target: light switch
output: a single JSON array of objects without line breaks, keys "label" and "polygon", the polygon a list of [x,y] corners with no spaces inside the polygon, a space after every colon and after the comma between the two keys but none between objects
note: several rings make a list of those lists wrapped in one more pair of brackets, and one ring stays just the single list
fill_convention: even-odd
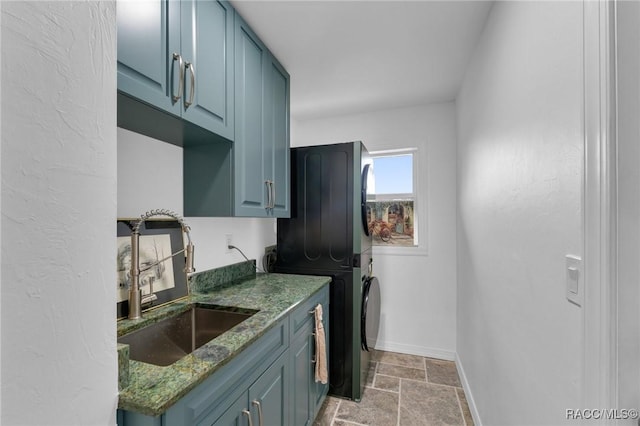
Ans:
[{"label": "light switch", "polygon": [[584,289],[581,274],[581,258],[573,255],[566,255],[566,296],[569,301],[579,306],[582,306]]},{"label": "light switch", "polygon": [[568,291],[573,294],[577,294],[578,292],[579,271],[580,270],[575,267],[572,266],[567,268],[568,274],[568,278],[567,283]]}]

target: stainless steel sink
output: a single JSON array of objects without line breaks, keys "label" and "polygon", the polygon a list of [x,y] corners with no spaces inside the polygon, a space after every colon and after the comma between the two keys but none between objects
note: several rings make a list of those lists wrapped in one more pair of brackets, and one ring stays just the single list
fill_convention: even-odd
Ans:
[{"label": "stainless steel sink", "polygon": [[118,338],[118,342],[130,345],[130,359],[161,366],[167,366],[172,364],[258,312],[220,306],[194,306],[190,309],[174,317],[168,318]]}]

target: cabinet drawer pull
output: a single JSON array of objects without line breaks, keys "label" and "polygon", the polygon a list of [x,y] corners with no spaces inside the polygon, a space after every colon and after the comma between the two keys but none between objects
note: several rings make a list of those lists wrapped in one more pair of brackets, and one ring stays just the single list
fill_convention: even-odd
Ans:
[{"label": "cabinet drawer pull", "polygon": [[189,99],[187,102],[186,98],[184,102],[185,109],[192,105],[194,97],[195,89],[195,75],[193,63],[189,62],[185,62],[185,68],[189,70],[191,75],[190,82],[191,89],[190,90]]},{"label": "cabinet drawer pull", "polygon": [[[172,62],[171,85],[171,90],[172,98],[173,102],[177,102],[182,96],[184,76],[183,61],[181,55],[177,53],[172,53]],[[179,77],[178,92],[177,97],[173,91],[173,82],[174,80],[173,75],[174,65],[176,60],[178,60],[179,68]]]},{"label": "cabinet drawer pull", "polygon": [[249,411],[245,409],[241,411],[243,412],[242,413],[246,415],[248,419],[249,426],[253,426],[252,421],[251,415],[250,411]]},{"label": "cabinet drawer pull", "polygon": [[258,407],[259,417],[259,424],[260,426],[264,426],[263,421],[263,415],[261,405],[260,401],[254,400],[253,399],[252,404]]}]

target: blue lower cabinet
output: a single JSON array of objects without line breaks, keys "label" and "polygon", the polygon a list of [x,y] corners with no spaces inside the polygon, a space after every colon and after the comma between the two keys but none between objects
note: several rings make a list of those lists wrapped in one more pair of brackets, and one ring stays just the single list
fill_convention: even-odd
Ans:
[{"label": "blue lower cabinet", "polygon": [[292,424],[302,426],[312,424],[314,416],[311,404],[312,399],[311,395],[312,387],[314,383],[312,375],[314,372],[312,367],[313,353],[312,330],[309,330],[309,335],[305,335],[295,339],[290,348],[291,364],[291,369],[293,373],[292,399],[293,399],[291,407],[292,413]]},{"label": "blue lower cabinet", "polygon": [[213,424],[219,426],[243,426],[249,424],[249,417],[251,414],[248,410],[246,393],[231,404],[228,408]]},{"label": "blue lower cabinet", "polygon": [[287,360],[287,353],[285,353],[245,392],[229,406],[223,414],[212,423],[216,426],[238,426],[242,425],[269,426],[286,426],[288,422],[288,402],[289,394]]},{"label": "blue lower cabinet", "polygon": [[329,334],[328,317],[329,309],[328,288],[318,294],[290,315],[291,342],[289,350],[292,379],[291,425],[312,425],[328,391],[328,383],[324,384],[315,381],[316,355],[315,328],[315,317],[313,313],[314,307],[320,304],[324,307],[323,324],[325,332],[326,351],[328,355]]},{"label": "blue lower cabinet", "polygon": [[288,423],[289,398],[290,394],[289,383],[288,353],[284,353],[251,387],[248,394],[250,410],[254,425],[273,426],[286,426]]},{"label": "blue lower cabinet", "polygon": [[[319,303],[323,303],[325,313],[329,312],[328,301],[329,287],[327,284],[323,289],[304,302],[263,336],[175,404],[161,416],[155,417],[119,410],[117,414],[118,426],[283,426],[292,425],[299,426],[312,424],[328,390],[328,385],[318,385],[314,380],[315,341],[313,335],[315,323],[311,310]],[[328,332],[328,320],[325,314],[324,325]]]},{"label": "blue lower cabinet", "polygon": [[162,416],[154,417],[148,416],[134,412],[118,410],[117,417],[117,422],[118,426],[162,426]]}]

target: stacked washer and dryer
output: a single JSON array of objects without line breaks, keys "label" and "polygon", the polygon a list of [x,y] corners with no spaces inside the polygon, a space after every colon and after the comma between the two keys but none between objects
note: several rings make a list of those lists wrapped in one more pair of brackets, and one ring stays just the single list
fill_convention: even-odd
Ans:
[{"label": "stacked washer and dryer", "polygon": [[360,141],[327,145],[291,148],[291,219],[277,219],[277,260],[274,268],[276,272],[311,275],[320,275],[333,277],[330,286],[328,363],[329,371],[329,394],[357,401],[361,399],[378,333],[380,317],[380,292],[378,279],[373,276],[372,237],[368,230],[367,190],[373,179],[373,164],[364,145]]}]

